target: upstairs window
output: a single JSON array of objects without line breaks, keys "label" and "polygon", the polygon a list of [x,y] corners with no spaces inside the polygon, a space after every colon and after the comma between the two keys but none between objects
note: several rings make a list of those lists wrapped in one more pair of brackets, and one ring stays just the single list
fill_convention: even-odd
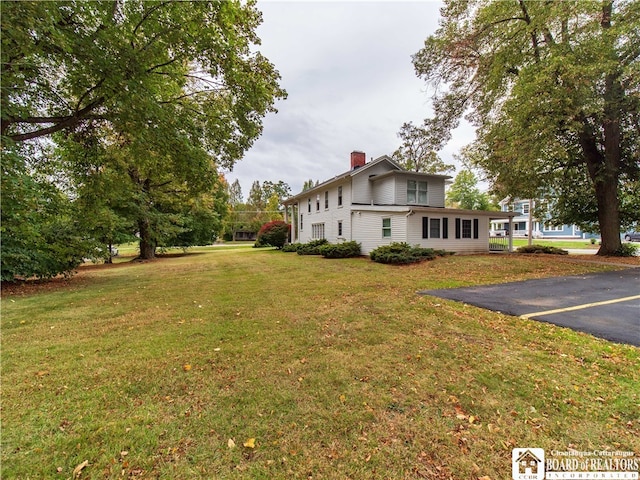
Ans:
[{"label": "upstairs window", "polygon": [[327,209],[329,208],[329,193],[327,190],[324,195],[324,208]]},{"label": "upstairs window", "polygon": [[342,186],[339,186],[338,189],[338,206],[342,206]]},{"label": "upstairs window", "polygon": [[427,204],[427,182],[423,181],[407,180],[407,203],[411,204],[414,203],[423,204]]},{"label": "upstairs window", "polygon": [[311,213],[311,198],[309,198],[308,201],[308,213]]},{"label": "upstairs window", "polygon": [[320,195],[317,195],[316,198],[316,211],[319,212],[320,210]]}]

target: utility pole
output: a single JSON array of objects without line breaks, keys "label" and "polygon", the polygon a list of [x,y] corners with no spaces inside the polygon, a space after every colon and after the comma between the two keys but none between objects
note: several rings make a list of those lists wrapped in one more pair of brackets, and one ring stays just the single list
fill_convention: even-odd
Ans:
[{"label": "utility pole", "polygon": [[529,199],[528,224],[528,244],[530,247],[533,243],[533,214],[532,216],[533,208],[533,204],[534,200],[533,199]]}]

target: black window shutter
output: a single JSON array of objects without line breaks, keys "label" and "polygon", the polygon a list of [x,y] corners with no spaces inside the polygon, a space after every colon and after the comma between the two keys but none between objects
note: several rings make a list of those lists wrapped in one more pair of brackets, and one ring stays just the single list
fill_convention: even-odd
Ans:
[{"label": "black window shutter", "polygon": [[478,239],[479,237],[479,219],[475,218],[473,221],[473,230],[474,228],[473,237],[474,239]]},{"label": "black window shutter", "polygon": [[447,239],[448,237],[448,218],[446,217],[445,216],[442,220],[442,237],[443,239]]},{"label": "black window shutter", "polygon": [[423,239],[427,239],[428,237],[429,226],[428,217],[422,217],[422,237]]},{"label": "black window shutter", "polygon": [[461,237],[461,219],[459,218],[455,218],[455,237],[456,239],[460,239]]}]

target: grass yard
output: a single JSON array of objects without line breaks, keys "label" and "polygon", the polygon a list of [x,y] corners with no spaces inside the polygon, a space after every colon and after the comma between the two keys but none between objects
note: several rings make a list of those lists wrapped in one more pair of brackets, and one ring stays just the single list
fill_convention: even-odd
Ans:
[{"label": "grass yard", "polygon": [[[590,240],[573,240],[551,239],[537,239],[533,238],[533,244],[536,245],[551,246],[564,249],[587,249],[596,251],[600,248],[599,242],[592,244]],[[513,243],[514,249],[518,247],[528,245],[528,239],[514,238]]]},{"label": "grass yard", "polygon": [[590,451],[607,449],[640,453],[640,350],[534,321],[527,321],[436,298],[416,296],[416,290],[498,282],[607,269],[611,266],[572,262],[555,256],[454,256],[404,268],[378,264],[365,259],[330,260],[268,250],[219,248],[156,260],[81,268],[78,276],[38,286],[4,290],[2,301],[2,478],[13,479],[290,479],[510,479],[513,447]]}]

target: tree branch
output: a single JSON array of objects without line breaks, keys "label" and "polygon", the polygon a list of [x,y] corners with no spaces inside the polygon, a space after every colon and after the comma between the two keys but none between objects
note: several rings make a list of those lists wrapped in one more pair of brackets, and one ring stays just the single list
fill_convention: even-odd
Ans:
[{"label": "tree branch", "polygon": [[[3,126],[3,131],[13,123],[30,123],[34,124],[43,123],[55,123],[50,127],[30,132],[11,135],[7,137],[16,142],[24,141],[51,134],[77,124],[82,120],[88,118],[89,113],[104,102],[104,97],[100,97],[82,109],[70,116],[64,117],[51,117],[49,122],[44,121],[46,117],[31,117],[31,123],[22,119],[19,121],[10,122]],[[35,119],[38,121],[33,121]]]}]

